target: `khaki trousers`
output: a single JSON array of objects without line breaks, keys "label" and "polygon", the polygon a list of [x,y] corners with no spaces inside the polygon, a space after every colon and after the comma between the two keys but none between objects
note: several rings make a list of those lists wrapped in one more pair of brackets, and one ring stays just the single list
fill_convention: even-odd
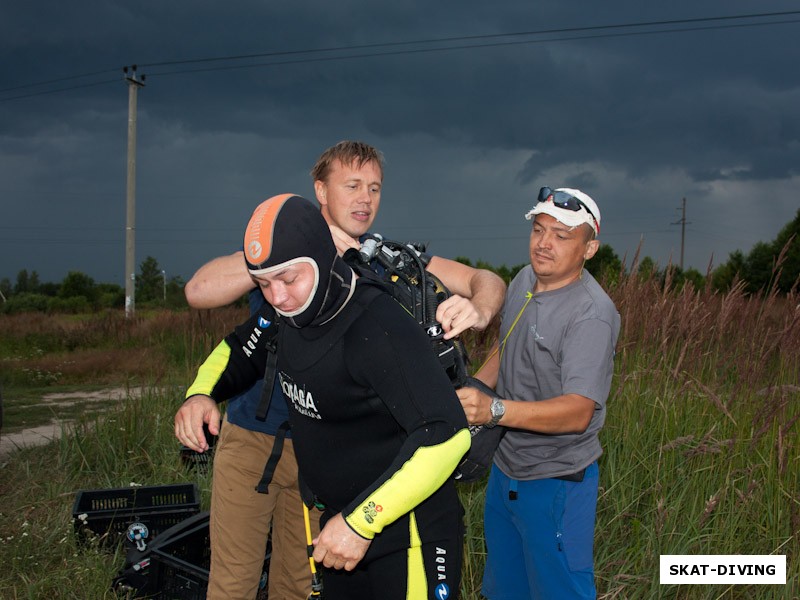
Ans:
[{"label": "khaki trousers", "polygon": [[[207,599],[212,600],[254,600],[258,590],[269,532],[272,526],[272,552],[269,571],[269,598],[277,600],[305,600],[309,594],[311,576],[307,552],[303,509],[298,487],[298,470],[291,438],[285,440],[282,455],[270,484],[268,494],[259,494],[255,488],[261,477],[275,440],[274,436],[248,430],[230,423],[225,419],[214,453],[210,526],[211,560]],[[312,538],[319,533],[319,512],[315,508],[311,512]]]}]

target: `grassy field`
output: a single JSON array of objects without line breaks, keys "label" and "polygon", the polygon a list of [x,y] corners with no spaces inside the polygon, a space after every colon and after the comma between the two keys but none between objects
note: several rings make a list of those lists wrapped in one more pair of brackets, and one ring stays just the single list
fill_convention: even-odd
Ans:
[{"label": "grassy field", "polygon": [[[595,554],[599,598],[721,599],[726,598],[800,599],[800,310],[797,296],[750,298],[737,289],[720,296],[690,288],[677,291],[633,276],[608,286],[624,321],[603,442]],[[0,317],[0,375],[6,412],[4,431],[49,418],[52,412],[35,413],[36,397],[46,392],[101,387],[123,387],[131,392],[106,413],[89,404],[66,415],[74,421],[59,440],[45,447],[25,449],[0,458],[0,598],[115,598],[109,586],[124,556],[92,546],[77,549],[70,512],[77,490],[197,481],[207,507],[210,476],[183,466],[172,432],[172,415],[198,364],[220,337],[244,315],[242,310],[141,314],[129,322],[116,313],[77,317],[48,316],[44,328],[41,315]],[[660,554],[782,554],[787,556],[786,586],[661,586],[657,580]],[[468,533],[463,598],[477,599],[485,553],[482,524],[483,483],[460,487],[467,514]],[[477,365],[492,334],[471,336],[467,341]]]}]

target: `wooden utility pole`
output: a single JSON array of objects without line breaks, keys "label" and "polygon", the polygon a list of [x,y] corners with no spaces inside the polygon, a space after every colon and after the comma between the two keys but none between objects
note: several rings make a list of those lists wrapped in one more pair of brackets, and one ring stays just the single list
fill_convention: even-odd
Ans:
[{"label": "wooden utility pole", "polygon": [[135,65],[130,68],[124,66],[123,70],[129,89],[128,133],[127,162],[126,224],[125,287],[126,294],[125,303],[125,313],[127,318],[133,317],[135,312],[135,188],[137,97],[138,88],[144,86],[144,74],[138,80]]}]

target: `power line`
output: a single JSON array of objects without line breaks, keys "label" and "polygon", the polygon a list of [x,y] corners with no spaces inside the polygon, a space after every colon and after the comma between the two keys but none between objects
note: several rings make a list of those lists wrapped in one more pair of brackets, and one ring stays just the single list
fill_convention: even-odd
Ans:
[{"label": "power line", "polygon": [[[107,80],[84,84],[50,90],[35,92],[0,99],[0,102],[11,100],[21,99],[31,97],[51,94],[78,89],[97,86],[112,83],[117,83],[120,81],[118,77],[112,80]],[[31,87],[29,86],[20,86],[23,87]],[[31,84],[31,86],[35,85],[39,84]]]},{"label": "power line", "polygon": [[[384,48],[396,48],[405,46],[427,44],[439,44],[530,36],[556,35],[561,37],[542,39],[469,44],[431,48],[423,48],[333,56],[325,56],[293,60],[170,71],[150,72],[150,76],[181,74],[319,62],[334,61],[408,54],[429,53],[456,50],[594,39],[712,30],[798,23],[800,19],[746,23],[709,25],[704,27],[682,27],[665,29],[616,33],[600,33],[593,35],[563,36],[569,34],[649,27],[657,27],[737,20],[774,18],[800,15],[800,11],[777,12],[678,19],[538,30],[533,31],[448,37],[406,41],[260,53],[240,55],[154,62],[140,65],[147,68],[228,61],[239,61],[257,58],[292,56]],[[0,102],[119,82],[115,79],[2,98]],[[1,89],[0,93],[66,81],[105,73],[111,70],[105,70]]]},{"label": "power line", "polygon": [[[99,75],[111,72],[110,68],[105,70],[82,74],[58,78],[40,82],[20,85],[8,88],[0,89],[0,93],[10,91],[55,83]],[[118,69],[113,69],[113,71],[118,71]]]},{"label": "power line", "polygon": [[[156,77],[166,75],[204,73],[219,71],[226,71],[298,64],[307,64],[319,62],[331,62],[356,59],[418,54],[424,54],[482,48],[489,48],[520,45],[528,45],[581,40],[630,37],[657,34],[677,33],[750,27],[771,25],[799,23],[800,19],[764,23],[753,23],[684,28],[665,29],[652,31],[613,33],[590,35],[582,35],[532,40],[527,40],[474,44],[468,44],[435,48],[422,48],[410,50],[397,50],[378,52],[316,57],[292,60],[275,61],[245,64],[157,72],[150,74]],[[275,53],[273,55],[323,52],[315,50]],[[523,35],[525,34],[499,34],[491,37]],[[226,59],[205,59],[209,61]],[[390,44],[396,45],[401,43]]]},{"label": "power line", "polygon": [[151,67],[219,61],[226,61],[314,53],[332,52],[374,48],[385,48],[421,44],[441,43],[538,35],[545,35],[640,27],[658,26],[754,18],[760,18],[799,15],[800,11],[786,11],[782,12],[758,13],[743,15],[738,15],[641,22],[539,30],[498,34],[486,34],[466,36],[459,36],[395,42],[374,43],[366,44],[290,51],[286,51],[194,59],[156,62],[142,65],[144,67]]},{"label": "power line", "polygon": [[519,45],[528,45],[581,40],[630,37],[654,34],[676,33],[749,27],[769,25],[799,23],[800,19],[777,22],[712,26],[640,32],[615,33],[554,38],[541,40],[528,40],[508,42],[499,42],[483,44],[470,44],[437,48],[429,48],[368,53],[369,54],[356,54],[256,63],[241,65],[224,66],[156,72],[151,75],[156,77],[166,75],[204,73],[219,71],[226,71],[298,64],[308,64],[318,62],[331,62],[356,59],[418,54],[428,54],[432,53],[481,48],[489,48]]}]

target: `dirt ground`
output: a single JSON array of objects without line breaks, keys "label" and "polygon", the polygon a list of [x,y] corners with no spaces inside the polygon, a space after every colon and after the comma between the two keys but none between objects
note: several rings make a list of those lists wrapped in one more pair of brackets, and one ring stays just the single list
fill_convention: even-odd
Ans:
[{"label": "dirt ground", "polygon": [[[0,458],[5,457],[11,452],[19,448],[45,444],[61,435],[62,428],[70,426],[68,421],[54,420],[47,424],[11,433],[0,432]],[[103,390],[78,392],[45,394],[42,398],[42,403],[58,406],[70,406],[77,403],[117,401],[138,393],[138,390],[122,388],[108,388]]]}]

